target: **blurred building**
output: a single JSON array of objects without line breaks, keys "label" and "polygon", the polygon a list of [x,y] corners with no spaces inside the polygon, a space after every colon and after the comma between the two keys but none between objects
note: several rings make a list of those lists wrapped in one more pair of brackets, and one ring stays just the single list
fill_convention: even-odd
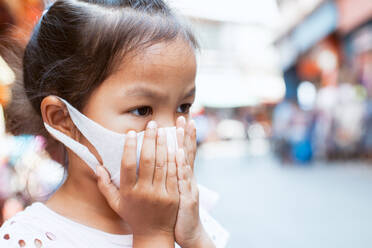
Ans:
[{"label": "blurred building", "polygon": [[275,39],[275,43],[280,55],[280,64],[283,71],[286,85],[286,94],[285,101],[292,102],[297,109],[296,113],[288,125],[289,129],[300,115],[305,114],[309,117],[303,122],[301,138],[295,141],[287,136],[287,141],[293,149],[298,145],[308,144],[308,148],[315,158],[324,159],[342,158],[344,159],[365,157],[371,155],[372,147],[371,103],[372,65],[372,4],[371,0],[305,1],[288,1],[279,1],[281,7],[290,6],[300,6],[306,2],[313,2],[313,6],[289,25],[281,30]]},{"label": "blurred building", "polygon": [[[198,63],[196,109],[200,110],[195,118],[201,138],[200,141],[211,141],[249,138],[248,130],[250,125],[259,122],[264,125],[270,120],[270,107],[282,100],[285,94],[285,86],[280,66],[278,53],[273,43],[275,31],[280,23],[280,14],[276,0],[249,1],[237,0],[227,2],[219,0],[188,1],[180,0],[169,2],[190,20],[201,44],[201,50],[199,54]],[[270,131],[267,124],[264,129],[267,135]],[[254,128],[250,130],[258,130]]]},{"label": "blurred building", "polygon": [[[205,0],[201,1],[185,1],[181,0],[171,2],[175,7],[190,19],[200,41],[202,49],[199,60],[199,70],[197,78],[198,96],[198,103],[204,106],[218,108],[225,108],[245,106],[255,106],[264,103],[278,102],[284,95],[285,89],[278,62],[278,58],[276,50],[272,44],[273,32],[280,15],[275,0],[250,1],[234,0],[230,2]],[[266,90],[268,88],[273,90]]]}]

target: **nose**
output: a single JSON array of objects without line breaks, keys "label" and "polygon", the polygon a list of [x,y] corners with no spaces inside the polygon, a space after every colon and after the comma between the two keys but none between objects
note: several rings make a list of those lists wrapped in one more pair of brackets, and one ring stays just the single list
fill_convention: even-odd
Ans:
[{"label": "nose", "polygon": [[158,116],[158,117],[154,119],[157,123],[158,127],[162,128],[176,126],[176,124],[177,116],[169,115],[165,116]]}]

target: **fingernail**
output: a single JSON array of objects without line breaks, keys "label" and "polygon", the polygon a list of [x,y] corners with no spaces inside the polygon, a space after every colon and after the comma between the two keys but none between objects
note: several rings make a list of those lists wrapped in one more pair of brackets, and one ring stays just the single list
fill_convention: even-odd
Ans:
[{"label": "fingernail", "polygon": [[127,135],[128,135],[128,138],[136,138],[137,134],[135,131],[131,130],[132,131],[129,131]]},{"label": "fingernail", "polygon": [[147,128],[152,129],[154,129],[158,126],[157,125],[155,121],[150,121],[147,126]]},{"label": "fingernail", "polygon": [[180,116],[179,119],[180,122],[185,123],[186,123],[186,120],[184,116]]}]

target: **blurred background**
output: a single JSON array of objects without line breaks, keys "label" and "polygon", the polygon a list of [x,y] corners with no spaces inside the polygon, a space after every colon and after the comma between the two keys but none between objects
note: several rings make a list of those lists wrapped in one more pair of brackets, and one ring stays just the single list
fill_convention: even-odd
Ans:
[{"label": "blurred background", "polygon": [[[170,0],[171,4],[190,21],[201,43],[201,50],[198,56],[197,99],[193,109],[193,115],[197,125],[199,146],[196,172],[199,182],[218,193],[220,200],[211,213],[231,234],[227,247],[328,247],[372,247],[372,0]],[[50,160],[45,150],[45,139],[40,136],[12,136],[4,131],[2,111],[0,107],[0,222],[34,201],[46,199],[58,186],[65,173],[59,164]],[[25,44],[44,7],[43,0],[0,0],[0,35],[13,37]],[[15,76],[4,61],[0,58],[0,106],[5,107],[11,97],[9,91]]]}]

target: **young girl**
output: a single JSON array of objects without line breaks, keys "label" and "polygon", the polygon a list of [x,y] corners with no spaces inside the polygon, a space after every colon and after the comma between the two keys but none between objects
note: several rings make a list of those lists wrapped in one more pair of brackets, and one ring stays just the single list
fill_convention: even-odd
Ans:
[{"label": "young girl", "polygon": [[46,203],[35,203],[5,223],[0,230],[0,247],[91,247],[174,247],[175,243],[184,248],[214,247],[221,235],[213,230],[216,225],[211,218],[202,224],[199,212],[199,202],[198,189],[193,176],[193,170],[196,147],[194,123],[190,119],[189,110],[194,100],[196,67],[195,50],[197,46],[194,36],[162,0],[57,0],[45,11],[26,48],[23,59],[23,84],[28,100],[49,133],[66,146],[66,163],[68,176],[64,183]]}]

